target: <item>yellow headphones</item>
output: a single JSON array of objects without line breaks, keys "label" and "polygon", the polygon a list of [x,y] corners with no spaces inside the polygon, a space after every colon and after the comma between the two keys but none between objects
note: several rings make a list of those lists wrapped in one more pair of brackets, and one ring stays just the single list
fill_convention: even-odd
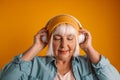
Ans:
[{"label": "yellow headphones", "polygon": [[[80,22],[74,17],[70,15],[66,14],[61,14],[63,15],[58,15],[54,17],[49,20],[45,27],[47,29],[48,33],[47,35],[46,33],[46,35],[42,37],[42,41],[47,43],[49,41],[47,40],[51,38],[50,37],[53,30],[54,32],[54,30],[59,24],[66,23],[70,24],[77,30],[83,29],[82,28],[82,26]],[[85,36],[86,35],[82,34],[78,36],[78,42],[81,43],[85,40]]]}]

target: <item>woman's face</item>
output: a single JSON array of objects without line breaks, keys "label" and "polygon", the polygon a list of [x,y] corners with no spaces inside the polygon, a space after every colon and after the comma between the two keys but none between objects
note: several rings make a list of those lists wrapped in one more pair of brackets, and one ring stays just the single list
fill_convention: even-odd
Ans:
[{"label": "woman's face", "polygon": [[65,35],[56,34],[54,35],[53,36],[53,43],[52,43],[53,45],[53,49],[54,55],[57,59],[62,60],[69,59],[73,56],[75,49],[76,43],[76,39],[75,35],[69,34],[70,35],[64,34]]}]

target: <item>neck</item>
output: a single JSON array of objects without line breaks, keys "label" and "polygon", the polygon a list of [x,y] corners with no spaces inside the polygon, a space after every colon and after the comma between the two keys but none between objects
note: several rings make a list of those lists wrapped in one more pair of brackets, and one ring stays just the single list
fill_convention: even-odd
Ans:
[{"label": "neck", "polygon": [[58,64],[62,64],[60,65],[64,64],[62,65],[68,64],[66,65],[71,64],[72,59],[71,58],[67,59],[69,58],[62,60],[64,59],[56,59],[56,63]]},{"label": "neck", "polygon": [[56,60],[56,64],[58,72],[62,75],[66,74],[67,72],[71,70],[72,66],[71,63],[72,59],[67,60],[69,59],[65,60]]}]

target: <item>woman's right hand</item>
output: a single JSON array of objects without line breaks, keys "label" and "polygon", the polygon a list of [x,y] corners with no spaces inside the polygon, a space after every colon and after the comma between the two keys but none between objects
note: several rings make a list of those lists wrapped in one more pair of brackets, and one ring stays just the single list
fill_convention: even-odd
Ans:
[{"label": "woman's right hand", "polygon": [[37,49],[42,50],[44,48],[46,48],[44,47],[48,44],[47,43],[42,41],[42,37],[45,36],[47,36],[47,30],[44,28],[40,30],[34,37],[34,41],[33,46],[35,46]]},{"label": "woman's right hand", "polygon": [[48,43],[43,42],[42,39],[43,36],[46,35],[47,32],[45,28],[41,29],[34,37],[34,42],[32,46],[27,50],[23,53],[23,55],[21,59],[27,61],[29,61],[33,59],[35,55],[36,56],[39,52],[39,51],[43,49],[47,44]]}]

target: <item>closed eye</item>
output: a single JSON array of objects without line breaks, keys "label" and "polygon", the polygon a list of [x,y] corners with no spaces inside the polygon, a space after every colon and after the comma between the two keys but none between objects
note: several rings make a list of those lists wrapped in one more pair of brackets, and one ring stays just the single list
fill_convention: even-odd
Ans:
[{"label": "closed eye", "polygon": [[68,35],[67,38],[67,40],[73,40],[75,36],[73,35]]},{"label": "closed eye", "polygon": [[69,37],[71,38],[66,38],[69,40],[73,40],[73,37]]},{"label": "closed eye", "polygon": [[57,35],[52,38],[55,40],[61,40],[61,37]]}]

